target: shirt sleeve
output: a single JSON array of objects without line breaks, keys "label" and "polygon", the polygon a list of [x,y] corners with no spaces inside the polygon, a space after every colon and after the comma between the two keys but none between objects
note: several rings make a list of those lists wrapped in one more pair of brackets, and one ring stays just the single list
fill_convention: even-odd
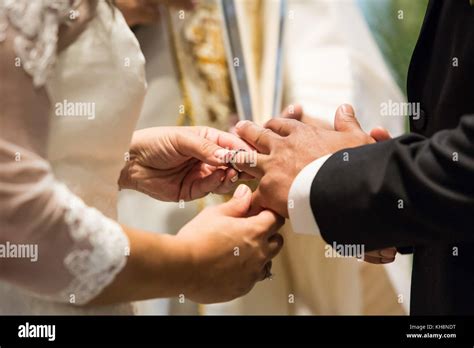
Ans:
[{"label": "shirt sleeve", "polygon": [[474,241],[473,227],[474,195],[474,186],[472,180],[474,169],[474,115],[468,114],[461,117],[457,128],[441,130],[428,137],[413,133],[382,142],[341,150],[333,154],[320,169],[312,184],[310,199],[313,212],[317,219],[323,239],[328,243],[364,245],[366,251],[392,247],[421,246],[447,244],[470,243]]},{"label": "shirt sleeve", "polygon": [[290,220],[294,233],[320,235],[320,230],[310,204],[310,194],[313,181],[320,169],[331,155],[330,154],[317,159],[310,163],[300,171],[294,180],[290,189],[288,199],[288,208]]}]

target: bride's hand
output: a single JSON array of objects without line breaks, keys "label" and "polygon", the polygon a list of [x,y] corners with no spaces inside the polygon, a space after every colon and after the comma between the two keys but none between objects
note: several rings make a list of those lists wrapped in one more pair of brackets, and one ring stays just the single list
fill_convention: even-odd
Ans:
[{"label": "bride's hand", "polygon": [[270,273],[272,258],[276,256],[281,249],[283,242],[282,236],[277,233],[284,220],[273,212],[265,210],[254,216],[247,217],[251,201],[251,190],[245,185],[240,185],[231,200],[218,206],[209,207],[204,210],[180,230],[176,237],[189,251],[192,264],[187,297],[198,303],[210,303],[227,301],[246,294],[251,290],[257,281],[265,279]]},{"label": "bride's hand", "polygon": [[124,268],[110,285],[105,288],[89,305],[102,305],[155,298],[175,297],[182,296],[199,303],[209,303],[227,301],[246,294],[257,282],[271,275],[271,261],[283,247],[283,237],[277,232],[285,220],[267,209],[249,217],[249,209],[251,202],[251,190],[243,184],[234,192],[233,198],[226,203],[206,208],[179,231],[177,235],[142,232],[123,226],[129,240],[131,251]]},{"label": "bride's hand", "polygon": [[[145,193],[154,198],[165,201],[193,200],[204,196],[211,192],[222,194],[230,192],[234,187],[239,176],[238,172],[223,165],[223,159],[229,151],[225,149],[243,149],[251,150],[249,146],[235,135],[207,127],[156,127],[135,131],[131,144],[130,157],[122,171],[119,181],[119,187],[133,189]],[[250,178],[243,175],[243,179]]]}]

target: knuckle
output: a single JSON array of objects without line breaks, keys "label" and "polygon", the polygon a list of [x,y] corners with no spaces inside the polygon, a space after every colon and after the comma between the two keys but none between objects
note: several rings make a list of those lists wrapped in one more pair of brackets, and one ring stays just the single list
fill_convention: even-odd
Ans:
[{"label": "knuckle", "polygon": [[264,267],[270,257],[270,253],[268,249],[269,248],[264,248],[264,246],[262,244],[260,251],[257,255],[258,266],[259,270],[260,271],[262,267]]},{"label": "knuckle", "polygon": [[274,237],[277,243],[278,248],[279,247],[283,246],[284,242],[284,237],[279,233],[277,233]]},{"label": "knuckle", "polygon": [[260,234],[259,229],[259,224],[257,223],[249,223],[251,222],[244,220],[246,221],[242,221],[241,229],[246,231],[248,247],[253,249],[257,247],[256,245],[258,242],[258,238]]},{"label": "knuckle", "polygon": [[263,177],[259,184],[259,190],[261,194],[262,195],[264,196],[271,192],[272,188],[272,186],[271,186],[273,181],[271,176],[269,175],[267,175]]},{"label": "knuckle", "polygon": [[264,128],[262,132],[262,135],[266,137],[274,133],[273,132],[273,131],[267,128]]},{"label": "knuckle", "polygon": [[267,221],[263,221],[256,225],[256,232],[259,237],[265,236],[271,229],[271,226],[270,226],[268,221],[266,220]]},{"label": "knuckle", "polygon": [[297,129],[301,128],[305,125],[302,122],[294,119],[286,119],[285,122],[289,124],[291,126]]},{"label": "knuckle", "polygon": [[210,127],[206,126],[202,126],[202,131],[204,136],[208,135],[210,131]]},{"label": "knuckle", "polygon": [[242,231],[246,231],[247,233],[251,233],[254,231],[255,227],[255,226],[248,221],[248,219],[240,219],[239,224],[241,227]]},{"label": "knuckle", "polygon": [[266,230],[268,225],[266,216],[267,212],[265,211],[261,211],[258,217],[258,219],[253,225],[254,228],[257,233],[259,234]]},{"label": "knuckle", "polygon": [[273,128],[271,127],[275,125],[275,119],[271,119],[269,120],[266,122],[265,121],[264,128]]},{"label": "knuckle", "polygon": [[239,123],[240,124],[240,128],[247,128],[253,124],[252,122],[247,120],[244,120]]},{"label": "knuckle", "polygon": [[198,132],[200,137],[204,138],[208,138],[207,137],[210,131],[210,127],[206,126],[199,126],[199,132]]},{"label": "knuckle", "polygon": [[255,141],[257,143],[255,144],[261,145],[262,140],[269,136],[272,132],[270,129],[266,128],[263,128],[259,133]]},{"label": "knuckle", "polygon": [[203,153],[207,153],[209,152],[213,149],[214,145],[214,144],[208,141],[202,141],[200,145],[200,151]]}]

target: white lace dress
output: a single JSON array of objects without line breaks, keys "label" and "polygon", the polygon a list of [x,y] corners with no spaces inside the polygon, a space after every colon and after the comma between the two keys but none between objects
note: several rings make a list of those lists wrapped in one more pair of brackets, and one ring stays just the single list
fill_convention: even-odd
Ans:
[{"label": "white lace dress", "polygon": [[[95,3],[95,15],[72,44],[57,54],[58,27],[70,21],[81,0],[0,0],[0,50],[5,49],[9,30],[14,33],[13,45],[17,60],[0,64],[17,64],[31,77],[35,87],[46,91],[51,105],[47,131],[40,131],[31,142],[44,138],[44,151],[41,155],[15,142],[11,117],[3,114],[3,110],[8,110],[9,100],[0,95],[0,180],[0,247],[0,251],[20,245],[37,245],[38,257],[36,262],[26,258],[13,258],[6,253],[0,253],[0,314],[133,314],[132,303],[99,307],[81,307],[104,289],[124,266],[129,252],[129,243],[121,227],[116,222],[117,179],[124,162],[133,130],[140,111],[145,93],[144,59],[137,41],[125,22],[120,12],[102,0]],[[18,127],[34,120],[34,109],[24,120],[14,119]]]}]

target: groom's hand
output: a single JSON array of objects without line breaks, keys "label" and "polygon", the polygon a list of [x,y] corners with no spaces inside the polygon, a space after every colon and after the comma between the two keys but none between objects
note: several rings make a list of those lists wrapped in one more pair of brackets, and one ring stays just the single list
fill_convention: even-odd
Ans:
[{"label": "groom's hand", "polygon": [[[281,117],[300,121],[310,126],[329,129],[333,129],[333,127],[322,120],[316,118],[310,117],[304,113],[302,107],[299,105],[291,105],[282,112]],[[363,260],[369,263],[376,264],[382,264],[394,262],[398,250],[394,247],[390,248],[380,249],[365,253]],[[387,129],[380,127],[376,127],[370,131],[370,136],[377,142],[383,141],[391,139],[391,136]]]},{"label": "groom's hand", "polygon": [[304,113],[302,106],[298,104],[290,105],[283,110],[280,117],[284,118],[297,120],[302,122],[310,126],[332,130],[334,130],[334,126],[325,120],[315,117],[310,116]]},{"label": "groom's hand", "polygon": [[335,117],[334,130],[316,126],[310,126],[294,119],[274,118],[261,127],[249,121],[242,121],[237,124],[235,132],[259,152],[254,163],[245,163],[236,157],[237,167],[247,173],[262,179],[254,195],[254,203],[262,208],[271,209],[283,216],[288,217],[288,194],[292,183],[297,174],[308,164],[314,160],[325,155],[334,153],[342,149],[374,143],[376,141],[362,130],[355,116],[352,106],[348,105],[342,105],[337,110]]}]

